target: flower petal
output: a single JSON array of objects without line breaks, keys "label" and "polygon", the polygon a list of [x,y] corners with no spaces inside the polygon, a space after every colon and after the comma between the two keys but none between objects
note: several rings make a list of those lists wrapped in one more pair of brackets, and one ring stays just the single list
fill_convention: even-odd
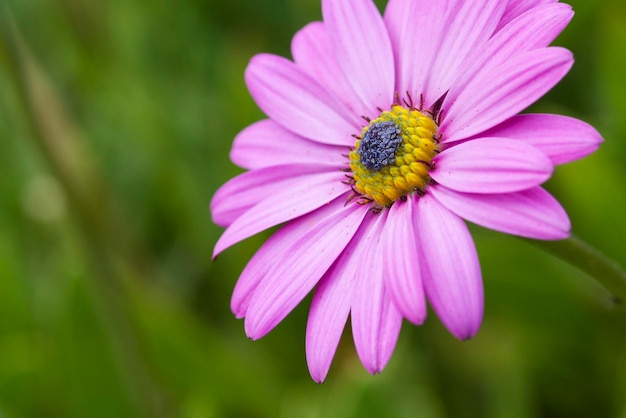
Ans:
[{"label": "flower petal", "polygon": [[306,139],[287,130],[272,120],[266,118],[247,127],[236,136],[230,155],[231,160],[239,166],[248,169],[257,169],[272,166],[296,163],[341,166],[346,165],[347,160],[344,155],[347,148],[324,144]]},{"label": "flower petal", "polygon": [[297,240],[292,242],[288,249],[267,274],[255,291],[247,311],[245,321],[245,328],[247,336],[254,340],[262,337],[277,325],[310,291],[342,252],[357,230],[367,212],[367,208],[356,205],[349,205],[341,208],[331,215],[320,222]]},{"label": "flower petal", "polygon": [[382,18],[374,3],[370,0],[322,0],[322,11],[325,25],[334,48],[336,56],[348,81],[362,102],[368,107],[370,114],[364,116],[376,117],[378,113],[377,108],[388,108],[393,99],[395,83],[394,78],[394,59],[390,40]]},{"label": "flower petal", "polygon": [[366,235],[361,239],[365,242],[362,251],[354,256],[358,258],[358,264],[359,268],[356,274],[357,278],[354,289],[351,319],[354,341],[357,353],[364,366],[370,373],[375,374],[381,372],[386,365],[395,347],[399,334],[402,322],[402,316],[393,303],[384,285],[383,276],[384,264],[381,257],[382,253],[380,238],[381,230],[385,220],[385,212],[377,215],[369,215],[377,218],[369,227]]},{"label": "flower petal", "polygon": [[483,289],[479,263],[472,237],[463,221],[444,207],[429,194],[418,200],[418,209],[415,219],[415,228],[419,236],[421,259],[424,260],[423,277],[427,297],[433,308],[443,323],[453,335],[462,340],[468,339],[476,334],[481,324],[483,312]]},{"label": "flower petal", "polygon": [[419,254],[413,222],[413,209],[414,202],[410,197],[406,202],[396,201],[389,210],[389,214],[382,231],[383,258],[385,267],[383,275],[385,286],[395,305],[402,315],[414,324],[421,325],[426,318],[427,312],[421,275]]},{"label": "flower petal", "polygon": [[352,116],[347,114],[343,106],[334,96],[330,94],[315,80],[292,62],[284,58],[268,54],[259,54],[252,58],[245,72],[245,79],[249,90],[255,101],[264,112],[271,118],[287,129],[303,137],[322,143],[338,145],[352,145],[353,139],[350,135],[354,134],[359,128],[352,123]]},{"label": "flower petal", "polygon": [[221,226],[229,226],[232,222],[261,201],[302,181],[308,181],[311,176],[323,171],[323,167],[304,164],[290,164],[279,166],[269,167],[240,174],[220,187],[213,196],[211,203],[211,213],[213,222]]},{"label": "flower petal", "polygon": [[314,79],[329,92],[335,95],[344,105],[356,126],[361,126],[363,122],[360,116],[368,113],[367,108],[356,95],[344,73],[334,51],[334,47],[328,35],[326,28],[322,22],[312,22],[299,31],[293,38],[291,48],[294,60],[299,67],[303,69]]},{"label": "flower petal", "polygon": [[507,7],[498,26],[498,30],[506,25],[518,16],[531,9],[537,7],[539,7],[543,4],[548,4],[557,2],[559,0],[515,0],[507,2]]},{"label": "flower petal", "polygon": [[330,202],[350,188],[341,183],[344,173],[338,172],[314,174],[300,177],[298,183],[290,183],[289,187],[276,191],[272,195],[268,196],[235,220],[224,232],[216,244],[214,251],[214,257],[227,248],[257,233],[310,212]]},{"label": "flower petal", "polygon": [[466,67],[460,71],[445,99],[443,108],[447,108],[447,104],[455,101],[460,91],[464,89],[466,84],[488,65],[495,66],[505,62],[515,56],[527,51],[538,48],[546,47],[562,32],[573,16],[572,6],[562,3],[539,5],[516,18],[500,31],[495,34],[483,47],[474,53],[468,61]]},{"label": "flower petal", "polygon": [[564,164],[582,158],[597,150],[603,139],[596,129],[581,120],[565,116],[548,114],[521,114],[514,117],[482,134],[486,136],[496,136],[522,140],[534,146],[543,152],[552,160],[553,164]]},{"label": "flower petal", "polygon": [[289,251],[293,243],[314,228],[319,222],[333,214],[343,207],[343,202],[337,200],[294,221],[289,222],[273,234],[258,250],[247,264],[236,283],[231,300],[231,309],[237,318],[243,318],[246,314],[250,300],[258,285],[266,275]]},{"label": "flower petal", "polygon": [[[475,50],[488,40],[493,33],[502,15],[506,2],[499,0],[467,0],[459,1],[451,7],[438,48],[438,52],[431,68],[429,78],[424,90],[424,96],[436,100],[445,94],[458,74],[466,58]],[[425,101],[425,107],[429,108],[433,103]]]},{"label": "flower petal", "polygon": [[443,120],[439,130],[444,142],[460,140],[482,132],[513,116],[534,102],[554,86],[570,70],[573,60],[571,52],[563,48],[549,47],[534,50],[518,55],[499,65],[488,65],[471,80],[467,84],[447,106],[443,114]]},{"label": "flower petal", "polygon": [[531,145],[515,140],[504,138],[478,138],[451,147],[445,150],[435,158],[436,167],[430,174],[433,179],[444,186],[458,191],[472,193],[506,193],[518,191],[537,186],[547,180],[553,172],[553,166],[550,160],[540,151]]},{"label": "flower petal", "polygon": [[395,56],[396,68],[396,90],[401,95],[408,94],[413,100],[418,100],[421,96],[425,103],[433,103],[438,97],[423,97],[424,88],[431,71],[432,62],[439,53],[437,46],[445,29],[445,21],[451,4],[456,3],[451,0],[390,0],[385,10],[384,20],[392,43]]},{"label": "flower petal", "polygon": [[309,370],[312,377],[318,383],[324,381],[337,348],[352,305],[352,295],[360,260],[359,254],[363,251],[365,234],[369,229],[366,224],[371,221],[371,217],[367,217],[362,223],[359,229],[342,253],[318,284],[313,297],[307,323],[306,340],[306,354]]},{"label": "flower petal", "polygon": [[529,238],[547,240],[557,240],[566,238],[570,235],[571,224],[565,211],[555,198],[540,187],[533,188],[514,193],[502,194],[469,194],[456,192],[437,185],[429,189],[433,196],[446,207],[457,215],[473,223],[502,232]]}]

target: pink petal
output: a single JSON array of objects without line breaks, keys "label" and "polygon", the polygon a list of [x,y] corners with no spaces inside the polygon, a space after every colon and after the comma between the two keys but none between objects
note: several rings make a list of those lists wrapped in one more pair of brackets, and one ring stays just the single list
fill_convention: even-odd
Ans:
[{"label": "pink petal", "polygon": [[224,250],[232,245],[266,229],[296,218],[329,203],[337,197],[347,191],[349,187],[341,183],[343,179],[343,172],[331,172],[301,176],[297,183],[290,184],[288,188],[276,191],[261,201],[235,220],[222,235],[216,244],[214,251],[214,257]]},{"label": "pink petal", "polygon": [[561,32],[567,25],[573,16],[571,6],[561,3],[547,4],[534,8],[519,16],[498,32],[480,49],[469,59],[467,67],[462,70],[447,94],[443,107],[455,101],[459,93],[472,78],[484,69],[487,64],[493,67],[505,62],[515,56],[530,50],[548,46]]},{"label": "pink petal", "polygon": [[309,370],[312,377],[317,383],[324,382],[345,326],[352,304],[352,294],[355,281],[360,279],[356,277],[360,260],[359,254],[363,251],[365,232],[369,231],[367,224],[371,221],[372,217],[367,217],[346,248],[318,284],[312,301],[307,324],[306,339],[306,353]]},{"label": "pink petal", "polygon": [[333,214],[320,222],[313,228],[285,248],[284,255],[276,263],[258,286],[250,301],[245,320],[245,328],[247,336],[253,340],[263,337],[281,321],[310,291],[338,257],[353,237],[369,208],[357,205],[349,205],[339,209]]},{"label": "pink petal", "polygon": [[498,31],[507,24],[518,16],[527,11],[535,7],[539,7],[543,4],[548,4],[557,2],[559,0],[513,0],[508,2],[507,7],[498,26]]},{"label": "pink petal", "polygon": [[394,76],[394,60],[391,44],[382,18],[374,3],[370,0],[322,0],[322,11],[325,25],[334,48],[336,56],[348,81],[357,95],[368,108],[370,112],[367,116],[374,117],[379,113],[376,108],[388,108],[393,101],[395,83]]},{"label": "pink petal", "polygon": [[444,111],[443,118],[439,131],[445,141],[449,142],[463,139],[484,131],[511,117],[534,102],[554,86],[569,70],[573,62],[572,54],[566,49],[555,47],[549,47],[534,50],[518,55],[499,65],[488,65],[471,80],[467,84],[447,106]]},{"label": "pink petal", "polygon": [[462,340],[469,339],[476,334],[481,324],[483,312],[483,292],[480,268],[475,246],[467,228],[461,219],[446,209],[428,194],[418,200],[418,212],[415,218],[415,228],[419,236],[421,259],[425,261],[423,271],[423,279],[428,300],[443,323],[453,335]]},{"label": "pink petal", "polygon": [[323,166],[300,164],[291,164],[279,166],[269,167],[244,173],[230,180],[219,188],[214,195],[211,202],[211,211],[213,222],[221,226],[229,226],[232,222],[261,201],[286,189],[290,189],[293,185],[303,181],[309,181],[312,176],[323,171]]},{"label": "pink petal", "polygon": [[457,215],[469,221],[490,229],[523,237],[546,240],[555,240],[567,238],[570,234],[571,226],[567,214],[557,200],[542,188],[537,187],[515,193],[501,194],[469,194],[456,192],[438,185],[428,189],[433,196],[446,207]]},{"label": "pink petal", "polygon": [[301,136],[321,143],[351,146],[354,140],[350,135],[358,132],[359,128],[352,123],[352,115],[347,114],[344,107],[334,96],[330,94],[315,80],[292,62],[284,58],[267,54],[259,54],[252,58],[245,72],[245,78],[249,91],[260,108],[271,118],[287,129]]},{"label": "pink petal", "polygon": [[355,345],[358,356],[366,369],[373,374],[381,372],[386,365],[395,347],[399,334],[402,322],[402,316],[396,308],[384,287],[383,274],[385,264],[382,260],[381,235],[386,213],[383,212],[377,215],[371,215],[377,218],[363,238],[364,246],[360,253],[353,256],[358,258],[359,268],[356,275],[351,316],[353,335]]},{"label": "pink petal", "polygon": [[[501,0],[466,0],[457,2],[451,9],[444,27],[443,36],[437,48],[438,52],[430,70],[430,76],[424,90],[424,97],[439,99],[450,87],[467,57],[475,50],[481,47],[493,33],[504,11],[505,2]],[[426,108],[430,107],[433,103],[425,102]]]},{"label": "pink petal", "polygon": [[413,199],[409,198],[406,202],[396,201],[389,210],[389,214],[383,228],[381,237],[383,250],[384,270],[383,276],[386,288],[396,307],[404,317],[413,323],[419,325],[426,319],[427,311],[421,275],[419,254],[413,222],[414,214]]},{"label": "pink petal", "polygon": [[451,147],[445,150],[435,158],[436,168],[430,174],[433,179],[444,186],[458,191],[472,193],[506,193],[518,191],[537,186],[547,180],[553,172],[553,166],[550,160],[540,151],[531,145],[515,140],[504,138],[478,138]]},{"label": "pink petal", "polygon": [[314,79],[329,92],[335,95],[344,105],[349,114],[353,116],[353,121],[357,127],[364,123],[360,116],[368,113],[367,108],[356,95],[344,73],[334,52],[334,47],[322,22],[314,22],[307,25],[295,35],[292,41],[292,54],[297,65],[308,73]]},{"label": "pink petal", "polygon": [[246,314],[250,300],[258,285],[266,275],[285,255],[289,253],[292,243],[316,227],[318,223],[341,209],[345,205],[341,200],[337,200],[294,221],[287,223],[276,232],[262,245],[245,267],[236,284],[231,300],[231,309],[237,318],[243,318]]},{"label": "pink petal", "polygon": [[[445,28],[445,21],[453,1],[449,0],[390,0],[387,5],[384,17],[395,55],[396,67],[396,90],[403,97],[408,93],[413,100],[419,100],[431,71],[432,62],[439,53],[438,46]],[[439,97],[422,96],[425,103],[433,103]]]},{"label": "pink petal", "polygon": [[231,160],[241,167],[248,169],[255,169],[278,165],[290,164],[294,162],[306,164],[310,163],[321,165],[345,166],[349,160],[342,154],[346,154],[347,147],[339,147],[312,141],[292,133],[270,119],[266,119],[252,124],[239,133],[234,141],[230,156]]},{"label": "pink petal", "polygon": [[504,137],[522,140],[534,146],[543,152],[552,160],[553,164],[562,164],[576,160],[586,156],[595,151],[604,140],[596,129],[583,121],[566,116],[546,114],[522,114],[513,117],[481,135]]}]

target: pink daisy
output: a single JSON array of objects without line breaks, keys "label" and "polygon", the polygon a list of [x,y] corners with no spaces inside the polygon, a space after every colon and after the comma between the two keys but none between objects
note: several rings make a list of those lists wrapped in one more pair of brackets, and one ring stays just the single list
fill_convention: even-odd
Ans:
[{"label": "pink daisy", "polygon": [[553,114],[517,114],[552,88],[570,69],[574,59],[567,49],[548,46],[574,16],[569,5],[547,0],[390,0],[382,17],[371,0],[322,0],[323,22],[312,22],[296,34],[292,43],[293,61],[265,53],[253,57],[244,76],[251,95],[268,117],[244,129],[235,139],[230,158],[248,171],[227,182],[214,196],[211,209],[214,222],[227,228],[216,245],[214,256],[236,243],[273,226],[284,224],[256,253],[242,272],[233,294],[231,306],[237,318],[245,318],[245,330],[250,339],[260,339],[277,325],[309,292],[314,291],[307,325],[306,356],[312,379],[324,381],[344,328],[350,317],[357,354],[367,370],[376,374],[386,366],[396,343],[403,318],[419,326],[427,316],[426,299],[449,331],[462,341],[476,334],[483,316],[483,288],[477,252],[464,220],[510,234],[544,240],[566,239],[571,226],[564,210],[540,185],[550,177],[555,165],[573,161],[596,150],[602,139],[595,129],[580,120]]}]

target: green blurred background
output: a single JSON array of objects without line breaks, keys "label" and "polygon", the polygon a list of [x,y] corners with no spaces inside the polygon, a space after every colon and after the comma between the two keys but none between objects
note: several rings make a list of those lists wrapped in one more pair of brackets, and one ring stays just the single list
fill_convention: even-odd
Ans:
[{"label": "green blurred background", "polygon": [[[304,356],[304,334],[308,300],[262,341],[251,343],[229,309],[230,294],[241,269],[268,234],[249,239],[211,261],[211,251],[222,230],[210,222],[210,197],[220,185],[241,171],[227,160],[232,139],[243,127],[263,117],[245,89],[242,72],[251,56],[262,51],[288,56],[291,36],[306,23],[321,18],[319,0],[4,0],[0,2],[0,382],[0,417],[273,417],[626,417],[626,312],[606,304],[607,294],[581,273],[526,242],[472,226],[483,269],[486,298],[485,322],[475,340],[463,343],[452,338],[433,313],[423,327],[404,326],[396,351],[383,375],[371,377],[357,361],[349,332],[345,336],[325,384],[310,381]],[[626,4],[621,0],[571,0],[577,15],[556,43],[572,50],[578,60],[567,78],[531,110],[572,115],[593,123],[607,140],[591,158],[558,168],[548,186],[571,215],[575,233],[625,266],[626,206],[626,76]]]}]

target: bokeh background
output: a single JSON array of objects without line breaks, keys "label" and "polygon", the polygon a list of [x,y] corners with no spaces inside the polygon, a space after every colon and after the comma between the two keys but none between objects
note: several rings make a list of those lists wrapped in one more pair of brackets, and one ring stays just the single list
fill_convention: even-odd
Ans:
[{"label": "bokeh background", "polygon": [[[546,417],[626,417],[626,308],[610,306],[607,293],[580,272],[525,241],[472,226],[483,268],[486,298],[485,321],[477,337],[468,343],[454,340],[433,313],[422,328],[405,324],[394,356],[383,374],[371,377],[360,365],[347,331],[325,384],[317,385],[309,377],[304,356],[304,336],[308,299],[268,336],[254,343],[245,338],[242,324],[229,311],[230,293],[245,263],[268,235],[253,237],[211,260],[212,248],[222,230],[210,222],[209,202],[217,187],[241,171],[228,161],[231,140],[243,127],[263,117],[245,89],[242,72],[251,56],[262,51],[288,56],[291,36],[307,22],[321,18],[319,0],[0,0],[0,373],[0,417],[170,417],[193,418],[224,417],[474,417],[513,418]],[[578,60],[569,75],[531,110],[572,115],[594,124],[607,140],[598,152],[587,159],[560,167],[547,185],[569,211],[575,233],[625,266],[626,206],[626,6],[623,0],[571,0],[577,15],[556,43],[572,50]]]}]

